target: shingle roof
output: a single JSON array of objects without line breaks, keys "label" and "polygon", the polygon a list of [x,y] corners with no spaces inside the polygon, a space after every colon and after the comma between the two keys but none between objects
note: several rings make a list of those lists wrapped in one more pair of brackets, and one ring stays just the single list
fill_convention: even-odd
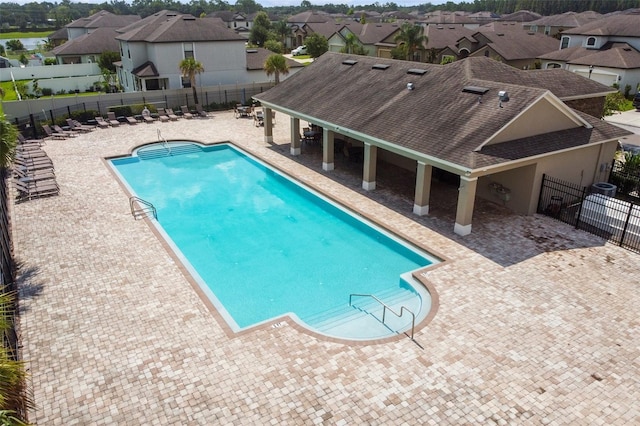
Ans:
[{"label": "shingle roof", "polygon": [[132,70],[132,74],[141,77],[155,77],[159,76],[157,69],[152,61],[148,61]]},{"label": "shingle roof", "polygon": [[119,45],[115,38],[118,35],[115,28],[104,27],[106,28],[98,28],[89,33],[68,41],[52,50],[51,53],[58,56],[101,54],[105,51],[119,52]]},{"label": "shingle roof", "polygon": [[640,37],[640,15],[636,14],[618,14],[604,17],[595,21],[578,27],[563,31],[563,34],[590,35],[618,36],[635,37]]},{"label": "shingle roof", "polygon": [[[247,57],[247,70],[259,70],[263,69],[264,64],[268,57],[275,53],[263,48],[252,48],[247,50],[246,59]],[[304,67],[304,65],[300,63],[289,58],[285,58],[287,65],[291,68],[297,68]]]},{"label": "shingle roof", "polygon": [[589,11],[580,13],[572,12],[566,12],[562,14],[546,16],[534,21],[528,22],[528,25],[547,26],[569,28],[573,28],[588,24],[595,24],[595,22],[600,22],[600,20],[603,16],[597,12]]},{"label": "shingle roof", "polygon": [[169,42],[180,42],[189,41],[193,42],[246,40],[234,31],[229,29],[221,20],[214,18],[202,19],[187,15],[176,14],[168,11],[163,11],[146,18],[126,28],[120,30],[125,32],[117,37],[118,40],[150,42],[156,43]]},{"label": "shingle roof", "polygon": [[505,59],[510,61],[514,60],[536,58],[545,53],[558,49],[558,40],[548,36],[538,33],[531,33],[523,31],[493,31],[481,30],[480,33],[490,40],[489,46]]},{"label": "shingle roof", "polygon": [[309,23],[319,23],[331,21],[333,20],[329,15],[323,12],[311,11],[306,11],[292,16],[287,19],[287,22],[292,23],[300,24]]},{"label": "shingle roof", "polygon": [[[523,143],[519,141],[487,146],[478,152],[473,152],[533,104],[546,97],[552,96],[541,83],[553,81],[556,88],[566,84],[579,90],[584,88],[575,84],[577,77],[590,88],[579,93],[604,93],[609,88],[563,70],[523,71],[487,58],[469,58],[445,66],[332,53],[328,52],[307,67],[272,89],[255,97],[262,102],[290,111],[319,124],[331,123],[349,133],[362,135],[391,144],[402,149],[439,159],[467,168],[474,168],[509,161],[505,156],[524,152],[521,146],[514,152],[510,145]],[[542,135],[541,139],[552,141],[550,146],[558,146],[570,136],[584,143],[595,142],[629,133],[594,118],[591,125],[598,128],[587,131],[582,128],[562,134]],[[489,89],[479,102],[480,95],[462,92],[465,86],[479,86]],[[507,90],[511,99],[503,108],[498,108],[497,92],[501,90]],[[424,75],[411,74],[407,71],[417,68],[428,70]],[[385,69],[373,69],[376,63],[390,65]],[[343,64],[346,59],[357,61],[354,65]],[[414,90],[407,90],[407,83],[414,83]],[[529,84],[510,84],[511,80]],[[565,113],[572,114],[571,109],[565,106]]]},{"label": "shingle roof", "polygon": [[472,30],[460,25],[448,25],[434,24],[432,25],[428,25],[425,29],[424,35],[426,35],[428,39],[426,48],[444,49],[444,48],[448,47],[457,52],[456,45],[458,40],[464,37],[472,37],[472,35],[478,31]]},{"label": "shingle roof", "polygon": [[540,56],[540,59],[549,60],[558,60],[577,65],[590,65],[613,68],[624,69],[635,69],[640,68],[640,52],[626,43],[607,43],[602,48],[597,50],[584,48],[580,46],[564,49]]},{"label": "shingle roof", "polygon": [[120,28],[140,20],[140,16],[136,15],[116,15],[105,10],[102,10],[88,17],[78,19],[66,25],[66,28],[99,28],[103,27]]},{"label": "shingle roof", "polygon": [[329,21],[331,22],[315,23],[308,23],[303,26],[303,29],[308,33],[316,33],[321,35],[328,39],[335,33],[341,29],[346,26],[353,32],[357,35],[360,31],[363,25],[358,22],[353,21],[349,22],[340,22]]},{"label": "shingle roof", "polygon": [[525,22],[529,22],[537,20],[541,18],[540,14],[526,10],[520,10],[513,13],[509,14],[502,15],[499,19],[499,21]]}]

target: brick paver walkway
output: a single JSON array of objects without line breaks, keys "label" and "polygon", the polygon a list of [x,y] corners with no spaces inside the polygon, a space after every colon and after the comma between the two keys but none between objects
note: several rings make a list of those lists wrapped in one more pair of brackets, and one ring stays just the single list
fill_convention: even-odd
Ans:
[{"label": "brick paver walkway", "polygon": [[[317,424],[340,425],[367,424],[589,424],[626,425],[640,422],[640,335],[638,278],[639,256],[542,216],[525,217],[505,215],[502,206],[481,202],[474,218],[473,233],[463,238],[453,234],[453,216],[445,201],[432,203],[433,215],[422,219],[411,214],[412,201],[387,191],[382,181],[376,193],[366,194],[346,171],[323,172],[311,155],[297,160],[288,155],[289,123],[279,113],[274,144],[263,143],[262,129],[229,113],[217,113],[211,118],[103,129],[66,141],[48,141],[45,149],[54,161],[61,195],[14,205],[12,215],[15,253],[20,264],[21,318],[20,329],[37,407],[30,420],[40,425],[106,425]],[[157,128],[165,138],[213,142],[229,140],[355,208],[447,259],[446,263],[427,274],[441,302],[432,321],[418,330],[415,343],[403,337],[375,344],[354,344],[330,341],[303,331],[288,318],[279,327],[265,326],[235,336],[205,304],[147,223],[131,218],[127,195],[108,169],[102,158],[126,153],[136,145],[157,140]]]}]

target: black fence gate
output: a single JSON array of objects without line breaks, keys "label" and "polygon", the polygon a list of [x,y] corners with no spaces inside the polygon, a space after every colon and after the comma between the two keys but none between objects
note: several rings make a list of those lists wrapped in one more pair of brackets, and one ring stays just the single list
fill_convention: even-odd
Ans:
[{"label": "black fence gate", "polygon": [[538,212],[614,242],[627,249],[640,253],[640,206],[631,202],[615,198],[616,187],[610,184],[600,185],[596,184],[591,187],[583,187],[544,175],[538,205]]}]

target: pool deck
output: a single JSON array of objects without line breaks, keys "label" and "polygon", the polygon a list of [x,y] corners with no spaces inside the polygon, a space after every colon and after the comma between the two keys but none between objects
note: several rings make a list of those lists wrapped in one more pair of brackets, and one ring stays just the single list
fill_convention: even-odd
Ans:
[{"label": "pool deck", "polygon": [[[510,215],[500,204],[478,203],[471,236],[461,237],[453,233],[454,196],[445,189],[432,197],[432,216],[420,218],[411,213],[412,199],[394,194],[393,184],[380,178],[379,189],[367,194],[342,163],[332,172],[324,172],[311,147],[304,147],[301,159],[289,156],[289,121],[279,113],[273,143],[264,143],[262,133],[249,119],[235,119],[230,111],[207,118],[102,129],[73,139],[48,141],[44,148],[54,162],[61,195],[12,205],[14,251],[20,267],[21,314],[19,328],[36,406],[29,420],[39,425],[105,425],[318,424],[337,425],[442,424],[624,425],[640,423],[640,305],[639,278],[640,256],[547,217]],[[112,175],[102,158],[128,153],[136,145],[157,140],[157,128],[167,140],[230,141],[360,211],[448,260],[425,276],[440,298],[436,316],[416,331],[415,342],[403,337],[372,344],[337,342],[308,333],[287,318],[234,336],[194,289],[188,277],[145,221],[132,219],[126,193]]]}]

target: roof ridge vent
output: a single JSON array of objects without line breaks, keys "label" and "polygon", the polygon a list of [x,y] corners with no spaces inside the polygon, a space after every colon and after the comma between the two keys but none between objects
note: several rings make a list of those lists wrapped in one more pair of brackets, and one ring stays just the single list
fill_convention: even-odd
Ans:
[{"label": "roof ridge vent", "polygon": [[342,63],[343,64],[351,66],[355,65],[359,61],[349,59],[347,60],[343,60]]},{"label": "roof ridge vent", "polygon": [[467,86],[463,87],[462,92],[471,93],[475,94],[482,95],[488,92],[490,89],[484,87],[476,86]]},{"label": "roof ridge vent", "polygon": [[421,69],[413,68],[407,70],[407,74],[418,75],[423,75],[427,73],[428,71],[425,69]]},{"label": "roof ridge vent", "polygon": [[388,64],[383,64],[377,63],[379,64],[374,64],[372,67],[372,69],[385,70],[389,68],[391,66]]}]

